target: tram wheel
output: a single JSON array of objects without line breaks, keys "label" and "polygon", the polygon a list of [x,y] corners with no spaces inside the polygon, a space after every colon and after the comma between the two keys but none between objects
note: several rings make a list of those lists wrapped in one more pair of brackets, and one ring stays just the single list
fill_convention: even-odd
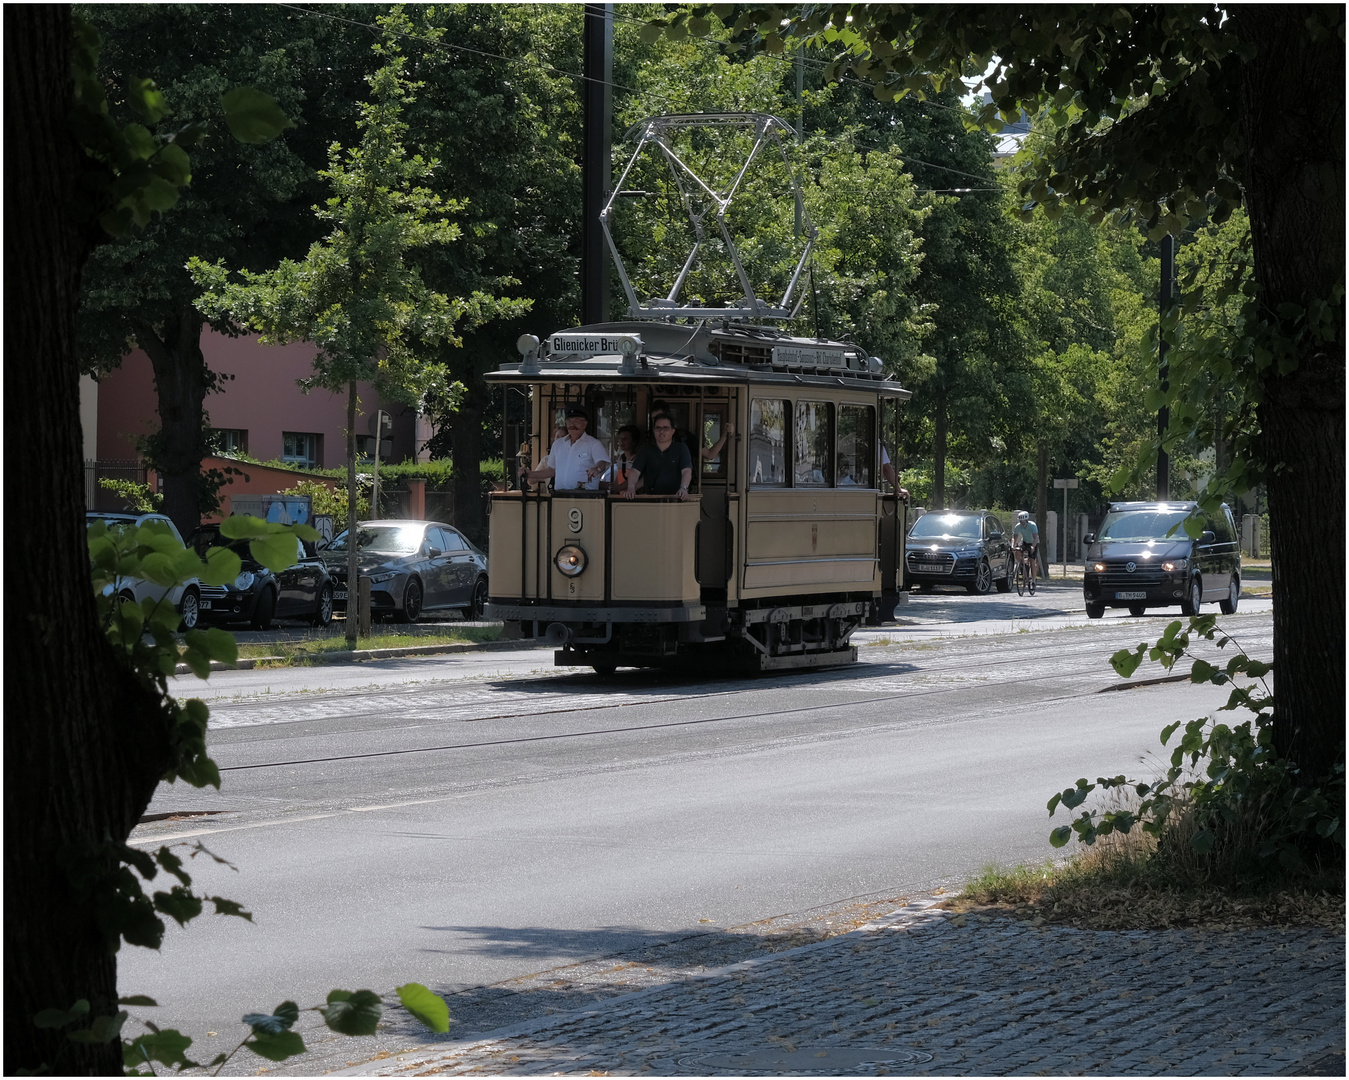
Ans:
[{"label": "tram wheel", "polygon": [[616,661],[611,659],[600,659],[592,663],[593,670],[599,675],[607,677],[614,674],[618,666]]}]

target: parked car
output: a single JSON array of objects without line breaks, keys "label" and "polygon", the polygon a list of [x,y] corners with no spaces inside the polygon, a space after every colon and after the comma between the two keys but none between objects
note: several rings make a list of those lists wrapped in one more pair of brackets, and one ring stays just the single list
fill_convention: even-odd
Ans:
[{"label": "parked car", "polygon": [[[412,520],[373,520],[358,523],[356,547],[360,575],[372,579],[372,614],[376,617],[391,616],[399,622],[414,622],[424,611],[457,610],[468,619],[480,618],[488,592],[487,557],[455,528],[444,523]],[[347,568],[348,534],[345,529],[321,549],[320,554],[333,578],[335,609],[345,612],[348,601]]]},{"label": "parked car", "polygon": [[926,590],[934,585],[964,585],[970,593],[984,595],[994,586],[1001,592],[1007,592],[1013,579],[1014,557],[1010,540],[998,516],[987,510],[944,510],[930,512],[918,518],[910,528],[905,547],[906,581]]},{"label": "parked car", "polygon": [[[199,622],[201,584],[194,578],[185,583],[170,587],[158,585],[143,579],[127,577],[105,586],[104,593],[110,596],[114,588],[121,599],[139,602],[147,598],[158,601],[165,598],[178,612],[181,619],[180,630],[194,629]],[[86,513],[86,528],[101,520],[110,528],[132,528],[148,525],[165,530],[181,544],[183,539],[171,519],[159,513],[126,513],[90,511]]]},{"label": "parked car", "polygon": [[296,540],[296,563],[277,574],[263,566],[252,557],[248,539],[221,540],[217,526],[204,526],[192,535],[199,554],[212,546],[224,546],[236,553],[241,561],[241,571],[232,583],[222,586],[201,585],[201,621],[220,624],[244,621],[259,630],[269,629],[275,619],[295,619],[307,621],[316,626],[327,626],[331,621],[334,609],[334,587],[323,560],[312,554],[300,540]]},{"label": "parked car", "polygon": [[[1197,615],[1203,602],[1217,602],[1225,615],[1236,612],[1241,590],[1241,558],[1237,531],[1230,509],[1224,504],[1216,514],[1206,515],[1195,502],[1122,502],[1112,504],[1097,533],[1084,536],[1087,547],[1083,580],[1085,610],[1089,618],[1102,618],[1106,607],[1127,607],[1132,615],[1141,616],[1150,608],[1179,605],[1185,616]],[[1197,523],[1200,536],[1191,539],[1185,524],[1188,519]]]}]

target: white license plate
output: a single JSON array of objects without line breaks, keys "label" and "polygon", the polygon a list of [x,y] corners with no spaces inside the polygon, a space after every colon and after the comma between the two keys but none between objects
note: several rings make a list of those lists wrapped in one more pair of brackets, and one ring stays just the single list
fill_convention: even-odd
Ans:
[{"label": "white license plate", "polygon": [[344,589],[334,590],[334,600],[346,600],[348,596],[347,590]]},{"label": "white license plate", "polygon": [[203,599],[199,601],[199,610],[210,610],[212,607],[212,601]]},{"label": "white license plate", "polygon": [[1115,599],[1120,600],[1142,600],[1147,598],[1147,593],[1144,591],[1120,591],[1115,593]]}]

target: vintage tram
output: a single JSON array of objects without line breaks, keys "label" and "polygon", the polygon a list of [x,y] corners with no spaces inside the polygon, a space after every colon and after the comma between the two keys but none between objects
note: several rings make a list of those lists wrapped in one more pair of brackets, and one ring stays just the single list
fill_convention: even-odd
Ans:
[{"label": "vintage tram", "polygon": [[[522,634],[555,645],[555,663],[609,673],[619,666],[734,666],[762,670],[839,665],[857,660],[851,636],[863,624],[889,620],[904,591],[905,502],[885,479],[898,425],[898,404],[910,395],[855,343],[791,335],[770,324],[798,314],[791,300],[810,255],[812,229],[780,303],[761,301],[726,225],[726,212],[751,163],[792,129],[764,113],[655,117],[634,128],[638,146],[601,217],[629,304],[629,319],[520,340],[521,361],[488,374],[488,383],[503,389],[508,483],[545,459],[568,414],[583,413],[611,462],[619,460],[619,428],[650,435],[653,417],[667,415],[689,448],[693,479],[687,496],[648,494],[527,482],[489,496],[489,616],[517,624]],[[640,303],[608,227],[617,199],[644,150],[654,148],[670,166],[695,226],[695,247],[667,296]],[[716,220],[718,250],[728,255],[742,294],[732,303],[712,305],[679,297],[707,235],[703,219]],[[739,133],[748,148],[744,166],[730,168],[722,187],[699,177],[681,135]]]}]

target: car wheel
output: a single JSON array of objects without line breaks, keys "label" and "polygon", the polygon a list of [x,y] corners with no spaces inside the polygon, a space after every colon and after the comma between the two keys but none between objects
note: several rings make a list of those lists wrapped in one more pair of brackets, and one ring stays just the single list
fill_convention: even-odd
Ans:
[{"label": "car wheel", "polygon": [[1146,612],[1145,606],[1140,604],[1131,604],[1128,609],[1131,615],[1135,617],[1143,617]]},{"label": "car wheel", "polygon": [[276,595],[270,587],[264,587],[258,597],[251,622],[254,629],[265,631],[271,629],[276,605]]},{"label": "car wheel", "polygon": [[1237,611],[1241,590],[1239,578],[1234,573],[1230,580],[1228,597],[1220,602],[1219,607],[1223,615],[1232,615]]},{"label": "car wheel", "polygon": [[332,620],[334,607],[333,600],[333,591],[331,585],[324,585],[321,591],[315,613],[311,621],[315,627],[327,627]]},{"label": "car wheel", "polygon": [[488,592],[488,579],[484,576],[480,576],[475,583],[471,600],[468,606],[460,609],[461,613],[466,620],[477,621],[483,617],[483,609]]},{"label": "car wheel", "polygon": [[1010,555],[1009,556],[1005,566],[1005,571],[1003,577],[996,582],[996,587],[999,592],[1006,593],[1010,591],[1013,579],[1014,572],[1014,557]]},{"label": "car wheel", "polygon": [[969,592],[978,595],[984,595],[988,593],[992,585],[992,571],[987,559],[981,558],[976,566],[974,582],[967,586]]},{"label": "car wheel", "polygon": [[179,607],[179,611],[181,619],[179,630],[184,631],[195,629],[198,624],[200,612],[199,593],[195,588],[190,587],[184,591]]},{"label": "car wheel", "polygon": [[1089,619],[1100,619],[1104,616],[1105,606],[1103,603],[1091,603],[1089,602],[1085,604],[1085,610],[1086,614]]},{"label": "car wheel", "polygon": [[1190,580],[1187,597],[1181,602],[1181,611],[1183,616],[1192,617],[1199,615],[1202,601],[1201,579],[1197,576]]},{"label": "car wheel", "polygon": [[422,606],[422,593],[420,583],[415,579],[410,579],[405,589],[402,608],[395,613],[395,619],[400,623],[406,623],[415,622],[421,614]]}]

